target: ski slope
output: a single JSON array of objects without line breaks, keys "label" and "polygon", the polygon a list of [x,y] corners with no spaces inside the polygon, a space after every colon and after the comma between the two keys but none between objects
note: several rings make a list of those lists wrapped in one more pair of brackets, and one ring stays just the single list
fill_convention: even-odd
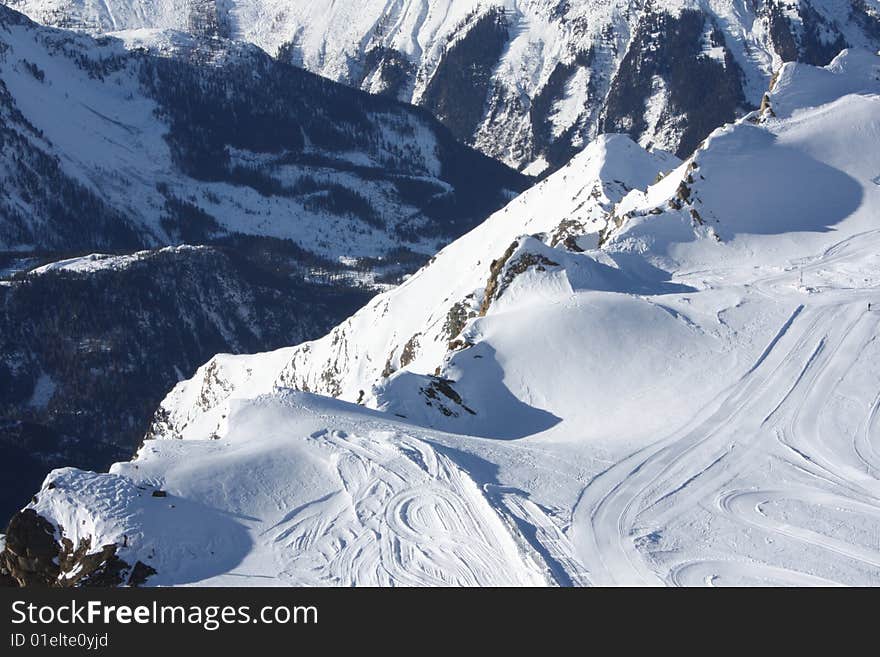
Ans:
[{"label": "ski slope", "polygon": [[[693,423],[608,468],[584,491],[574,511],[574,542],[596,585],[694,584],[700,579],[711,584],[788,584],[817,583],[817,578],[800,570],[818,557],[843,563],[834,565],[864,584],[878,584],[880,553],[876,540],[880,519],[876,414],[880,379],[876,372],[880,312],[867,311],[867,301],[878,302],[878,290],[826,293],[808,305],[798,305],[765,352],[749,371],[698,413]],[[668,546],[695,540],[689,531],[699,525],[699,540],[685,559],[667,554]],[[749,551],[759,549],[783,561],[791,571],[749,559]],[[795,283],[797,273],[776,283]],[[644,551],[658,563],[644,560]],[[720,551],[729,562],[720,564]]]},{"label": "ski slope", "polygon": [[[75,544],[87,536],[122,545],[120,558],[147,562],[160,573],[150,582],[157,585],[462,586],[532,586],[547,583],[539,561],[520,549],[517,536],[470,477],[452,459],[405,430],[354,407],[300,393],[286,393],[239,404],[230,416],[228,437],[214,441],[154,441],[142,449],[135,463],[115,465],[108,476],[63,469],[50,475],[54,488],[42,491],[35,509],[63,527]],[[153,497],[153,491],[165,491],[166,497]]]},{"label": "ski slope", "polygon": [[[849,50],[825,69],[786,64],[769,96],[770,108],[716,131],[688,162],[641,150],[624,136],[598,139],[581,156],[449,247],[403,285],[383,294],[320,341],[256,356],[218,356],[168,394],[137,457],[104,475],[62,470],[63,485],[45,486],[32,507],[76,539],[99,536],[101,545],[128,535],[122,557],[154,565],[153,584],[749,586],[880,585],[880,197],[880,56]],[[190,515],[185,533],[158,519]],[[149,493],[158,487],[170,494],[156,502]]]}]

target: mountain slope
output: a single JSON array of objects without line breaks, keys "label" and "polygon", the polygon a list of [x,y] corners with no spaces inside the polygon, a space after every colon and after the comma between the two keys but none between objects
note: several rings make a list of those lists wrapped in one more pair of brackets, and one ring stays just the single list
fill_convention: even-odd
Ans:
[{"label": "mountain slope", "polygon": [[[399,103],[360,93],[275,61],[253,47],[210,39],[196,40],[174,33],[148,40],[150,46],[129,51],[116,39],[95,40],[71,32],[40,28],[5,7],[0,8],[0,109],[3,143],[0,248],[89,249],[148,247],[186,242],[199,243],[234,233],[291,239],[312,253],[332,258],[378,257],[400,247],[429,254],[447,240],[460,235],[527,185],[526,179],[460,145],[426,113]],[[65,121],[59,123],[55,108],[65,107]]]},{"label": "mountain slope", "polygon": [[599,133],[624,131],[644,145],[652,142],[686,157],[710,131],[759,103],[771,77],[784,61],[825,65],[844,47],[880,47],[880,5],[874,0],[843,2],[804,0],[789,4],[766,0],[750,4],[725,0],[655,0],[645,3],[622,0],[607,3],[561,0],[375,0],[316,3],[309,0],[153,1],[133,0],[6,0],[37,20],[100,32],[145,28],[171,28],[230,36],[252,42],[280,58],[349,85],[411,101],[434,112],[461,138],[500,160],[535,171],[560,166]]},{"label": "mountain slope", "polygon": [[158,402],[171,386],[216,353],[264,351],[319,336],[367,301],[378,288],[393,284],[425,262],[436,249],[471,228],[530,183],[526,178],[460,144],[423,110],[359,92],[273,60],[253,46],[172,32],[128,34],[128,42],[42,27],[0,5],[0,458],[6,465],[0,481],[0,516],[9,517],[51,468],[64,464],[99,470],[131,454],[140,441]]},{"label": "mountain slope", "polygon": [[[575,252],[595,247],[609,211],[631,188],[650,185],[661,171],[674,167],[679,161],[665,154],[648,154],[623,135],[602,137],[556,175],[524,194],[467,236],[440,252],[429,266],[391,293],[374,298],[364,310],[342,324],[321,340],[277,353],[277,372],[251,380],[258,385],[270,383],[381,407],[386,393],[384,379],[392,377],[387,386],[416,385],[409,373],[443,376],[447,357],[459,351],[467,355],[476,338],[481,317],[515,302],[515,290],[508,294],[508,288],[518,272],[528,274],[535,268],[550,272],[547,294],[560,295],[580,286],[641,285],[638,279],[629,281],[614,268],[598,262],[576,267],[574,281],[565,266],[577,265],[585,259],[572,259]],[[173,400],[169,406],[190,412],[199,384],[197,379],[179,389],[180,404]],[[441,389],[436,406],[469,421],[469,412],[444,397]],[[238,361],[227,363],[220,357],[216,367],[235,382]],[[438,394],[434,389],[443,379],[423,379],[424,395]],[[510,422],[529,432],[535,428],[522,425],[511,408]],[[474,381],[473,390],[496,387],[481,380]],[[491,373],[494,356],[486,353],[483,363]],[[397,408],[398,399],[390,410],[411,416],[410,411]],[[562,251],[546,246],[532,235],[538,235]],[[501,400],[486,400],[487,407],[497,405]],[[561,326],[548,321],[548,332]],[[175,431],[187,435],[182,427],[175,425]]]},{"label": "mountain slope", "polygon": [[[877,265],[880,144],[880,56],[847,50],[825,68],[788,64],[782,69],[763,109],[718,130],[684,163],[641,151],[623,136],[602,138],[571,163],[447,248],[405,284],[382,295],[320,341],[255,356],[218,356],[170,393],[156,415],[150,437],[135,459],[102,476],[67,469],[52,474],[17,523],[40,523],[73,542],[107,547],[79,576],[100,578],[115,567],[121,581],[153,569],[146,583],[249,583],[281,571],[275,582],[431,584],[451,572],[456,582],[588,584],[877,584],[880,494],[877,410],[880,269]],[[15,578],[71,579],[57,568],[29,570],[19,562],[21,532],[11,527],[2,559]],[[236,536],[222,553],[187,550],[220,534]],[[183,536],[171,529],[205,508],[220,510]],[[431,549],[448,541],[459,548],[455,568]],[[389,533],[404,559],[384,548]],[[470,479],[480,494],[462,502]]]}]

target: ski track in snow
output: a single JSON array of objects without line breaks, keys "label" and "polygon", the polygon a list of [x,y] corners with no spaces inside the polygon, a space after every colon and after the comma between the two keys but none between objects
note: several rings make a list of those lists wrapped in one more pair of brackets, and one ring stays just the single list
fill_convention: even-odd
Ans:
[{"label": "ski track in snow", "polygon": [[[323,431],[313,434],[312,440],[332,453],[342,490],[316,502],[266,531],[262,537],[278,555],[280,564],[291,564],[280,574],[298,584],[440,586],[521,585],[545,584],[540,568],[524,557],[501,518],[483,496],[473,481],[455,464],[423,442],[407,436],[383,433],[366,437],[352,436],[343,431]],[[315,572],[315,580],[303,582],[302,572]]]},{"label": "ski track in snow", "polygon": [[[834,402],[836,389],[874,341],[880,327],[880,313],[867,310],[867,301],[877,301],[877,292],[867,289],[856,291],[836,291],[820,296],[822,302],[798,307],[751,369],[735,384],[714,400],[688,427],[636,453],[600,474],[585,488],[573,513],[573,541],[594,585],[719,585],[723,584],[830,585],[835,581],[744,556],[741,560],[700,558],[698,540],[679,552],[685,555],[667,571],[642,548],[644,539],[675,531],[676,522],[684,523],[696,507],[742,527],[765,534],[769,540],[783,538],[809,549],[817,549],[873,569],[880,569],[880,542],[856,546],[842,532],[839,538],[812,529],[810,514],[785,521],[768,517],[761,509],[774,502],[792,501],[835,514],[847,509],[869,524],[875,540],[880,530],[880,455],[877,450],[879,398],[874,388],[863,389],[865,414],[847,443],[823,439],[822,425],[842,412]],[[817,272],[854,254],[852,237],[828,250],[802,270]],[[783,481],[792,469],[806,476],[809,484],[771,490],[754,473],[775,467]],[[763,280],[758,287],[762,295],[774,296],[774,289],[797,282],[800,270]],[[859,235],[862,255],[877,247],[876,230]]]}]

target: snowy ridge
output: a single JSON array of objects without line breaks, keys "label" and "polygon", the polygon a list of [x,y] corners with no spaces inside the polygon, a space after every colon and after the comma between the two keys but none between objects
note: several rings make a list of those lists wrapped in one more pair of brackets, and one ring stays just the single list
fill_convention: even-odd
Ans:
[{"label": "snowy ridge", "polygon": [[[508,254],[507,262],[516,262],[524,254],[538,253],[561,262],[566,255],[527,236],[541,233],[550,244],[559,245],[568,239],[576,249],[595,248],[611,207],[633,188],[648,186],[663,170],[675,166],[679,161],[665,153],[647,154],[624,135],[610,135],[597,140],[564,169],[526,193],[462,239],[438,253],[431,264],[397,289],[379,296],[322,340],[260,357],[267,365],[261,376],[242,379],[239,367],[242,359],[219,356],[199,372],[192,381],[180,383],[163,406],[171,411],[169,421],[175,435],[188,435],[187,424],[194,392],[203,388],[205,377],[220,377],[229,384],[221,387],[237,395],[246,390],[266,391],[266,383],[340,397],[349,401],[382,406],[384,378],[414,373],[428,376],[442,367],[453,342],[479,329],[467,326],[482,313],[493,257],[500,258],[513,243],[516,248]],[[545,289],[545,294],[566,295],[576,286],[592,284],[601,290],[603,276],[613,286],[627,277],[600,253],[594,254],[598,261],[585,257],[568,260],[575,265],[572,269],[551,265],[560,274],[557,282],[538,281],[538,285],[554,287],[555,292]],[[517,295],[513,289],[491,311],[499,312]],[[178,409],[188,415],[177,418]]]},{"label": "snowy ridge", "polygon": [[[734,241],[732,250],[739,255],[759,239],[763,248],[778,257],[787,248],[798,248],[815,241],[842,220],[870,227],[867,210],[876,190],[868,174],[880,163],[874,152],[860,145],[874,140],[879,132],[875,119],[880,88],[880,62],[877,53],[845,50],[824,69],[791,63],[783,67],[768,96],[764,114],[753,113],[737,123],[714,131],[699,150],[675,172],[645,192],[633,191],[615,207],[616,223],[621,225],[606,236],[617,248],[680,258],[680,251],[688,251],[687,257],[728,257],[726,252],[706,256],[696,255],[706,247],[701,241],[690,248],[687,225],[694,236],[709,235],[720,241]],[[666,237],[659,225],[666,224],[673,233]],[[796,196],[785,192],[794,187],[800,191]]]},{"label": "snowy ridge", "polygon": [[[123,269],[144,258],[152,255],[155,251],[143,251],[132,254],[119,256],[107,254],[91,254],[57,261],[32,269],[28,273],[32,275],[39,275],[47,272],[64,271],[68,272],[87,273],[107,269],[112,269],[116,270]],[[195,250],[205,247],[186,245],[182,245],[175,247],[166,247],[157,251],[160,253],[177,253]]]},{"label": "snowy ridge", "polygon": [[[218,356],[168,395],[137,458],[97,480],[115,486],[115,476],[169,493],[142,519],[103,507],[114,495],[80,502],[47,481],[34,507],[60,525],[77,513],[95,513],[85,525],[101,536],[138,535],[126,557],[162,565],[148,582],[264,583],[260,574],[284,572],[269,583],[539,583],[613,585],[756,585],[879,584],[880,438],[878,419],[880,302],[879,229],[880,117],[876,54],[848,50],[823,69],[786,67],[763,110],[716,131],[685,163],[643,151],[625,137],[608,137],[446,249],[402,286],[384,294],[320,341],[252,357]],[[175,571],[157,551],[174,552],[174,540],[154,520],[190,504],[223,511],[229,534],[242,536],[238,555],[199,556],[194,575]],[[440,528],[471,533],[454,563],[428,549]],[[386,557],[386,530],[407,560]],[[410,505],[408,491],[426,484],[431,493]],[[575,218],[580,223],[558,241],[559,223]],[[201,532],[218,526],[207,510]],[[67,471],[72,481],[96,476]]]}]

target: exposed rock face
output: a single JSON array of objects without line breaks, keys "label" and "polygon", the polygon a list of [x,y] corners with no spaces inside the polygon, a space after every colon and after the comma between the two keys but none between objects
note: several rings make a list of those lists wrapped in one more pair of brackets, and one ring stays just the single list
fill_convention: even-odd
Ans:
[{"label": "exposed rock face", "polygon": [[420,393],[425,397],[427,406],[435,408],[443,415],[447,417],[458,417],[463,413],[476,416],[476,412],[467,406],[457,391],[453,387],[453,381],[437,376],[427,377],[427,384],[420,388]]},{"label": "exposed rock face", "polygon": [[514,240],[501,257],[491,262],[489,269],[489,277],[485,289],[482,303],[479,312],[479,316],[485,316],[493,300],[495,299],[500,287],[500,278],[509,260],[519,245],[519,240]]},{"label": "exposed rock face", "polygon": [[145,583],[155,570],[139,561],[133,568],[116,555],[117,546],[113,544],[94,549],[89,539],[83,539],[75,547],[71,540],[63,536],[63,528],[57,528],[31,508],[27,508],[14,515],[6,531],[6,545],[0,556],[0,585],[27,587],[119,586],[124,585],[135,586]]},{"label": "exposed rock face", "polygon": [[400,357],[400,366],[405,367],[413,361],[418,353],[419,345],[419,334],[416,334],[405,344]]},{"label": "exposed rock face", "polygon": [[47,521],[31,509],[26,509],[13,516],[6,531],[6,546],[0,557],[0,569],[21,586],[38,585],[49,586],[56,581],[60,573],[60,567],[57,561],[60,554],[60,547],[55,538],[55,528]]},{"label": "exposed rock face", "polygon": [[463,301],[455,303],[448,311],[443,329],[443,337],[450,341],[461,333],[468,321],[477,314],[472,310],[470,303]]},{"label": "exposed rock face", "polygon": [[516,277],[533,267],[538,271],[546,271],[546,267],[559,267],[558,263],[554,262],[543,255],[525,250],[514,257],[514,255],[520,247],[520,240],[514,240],[500,258],[492,261],[489,268],[489,274],[479,314],[481,317],[486,315],[492,303],[500,298]]},{"label": "exposed rock face", "polygon": [[504,275],[498,288],[495,299],[500,298],[516,277],[532,268],[540,272],[544,272],[550,267],[558,267],[559,264],[540,254],[530,253],[526,252],[510,262],[505,269]]}]

